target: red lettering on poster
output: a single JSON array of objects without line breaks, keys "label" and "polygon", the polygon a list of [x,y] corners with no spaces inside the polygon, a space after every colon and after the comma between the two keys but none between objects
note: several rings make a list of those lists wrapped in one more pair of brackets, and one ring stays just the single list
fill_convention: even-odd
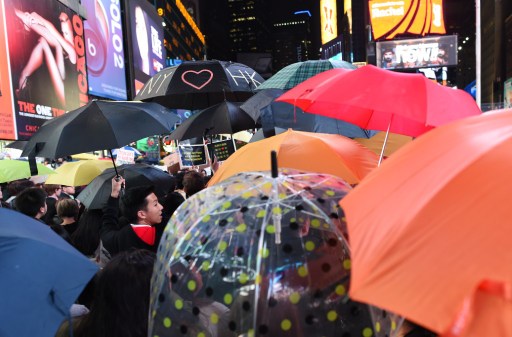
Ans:
[{"label": "red lettering on poster", "polygon": [[75,34],[74,43],[78,58],[77,61],[78,80],[78,87],[80,92],[79,96],[80,100],[80,105],[82,106],[88,103],[88,97],[87,93],[88,87],[86,70],[85,57],[85,46],[83,36],[83,23],[78,15],[73,15],[73,27]]}]

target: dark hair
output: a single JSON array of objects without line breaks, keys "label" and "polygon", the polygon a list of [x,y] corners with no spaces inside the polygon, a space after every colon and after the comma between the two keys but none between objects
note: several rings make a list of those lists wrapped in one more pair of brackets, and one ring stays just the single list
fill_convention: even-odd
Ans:
[{"label": "dark hair", "polygon": [[94,300],[90,309],[90,313],[82,318],[78,324],[75,333],[75,337],[110,337],[114,336],[133,337],[140,337],[147,336],[150,289],[150,283],[155,257],[155,253],[140,249],[120,252],[98,273],[95,288]]},{"label": "dark hair", "polygon": [[127,218],[130,223],[135,223],[138,219],[137,215],[138,211],[147,209],[147,196],[154,192],[154,186],[139,186],[127,189],[123,197],[121,198],[120,207],[122,215]]},{"label": "dark hair", "polygon": [[184,177],[187,172],[188,171],[179,171],[175,176],[176,180],[176,184],[175,189],[183,189],[183,181]]},{"label": "dark hair", "polygon": [[52,195],[58,190],[62,188],[61,185],[53,184],[45,184],[43,187],[46,192],[48,195]]},{"label": "dark hair", "polygon": [[22,179],[24,180],[18,180],[10,182],[7,186],[7,189],[10,196],[16,196],[21,192],[27,188],[34,187],[35,185],[33,181],[26,179]]},{"label": "dark hair", "polygon": [[45,207],[46,203],[46,198],[47,196],[44,190],[36,187],[31,187],[26,189],[19,193],[15,200],[15,208],[20,212],[31,217],[35,217],[37,215],[41,208]]},{"label": "dark hair", "polygon": [[58,201],[56,206],[57,214],[60,218],[67,217],[71,217],[77,220],[79,211],[79,207],[77,202],[73,199],[62,199]]},{"label": "dark hair", "polygon": [[80,251],[83,254],[87,256],[92,256],[96,251],[100,243],[100,229],[102,222],[103,211],[100,209],[86,209],[79,219],[79,223],[77,228],[71,237],[74,243],[74,247]]},{"label": "dark hair", "polygon": [[183,189],[188,197],[189,197],[200,191],[205,188],[203,177],[201,174],[195,171],[191,171],[186,173],[183,179]]},{"label": "dark hair", "polygon": [[177,192],[171,192],[166,195],[160,202],[163,207],[162,214],[162,223],[166,225],[168,221],[175,211],[185,200],[181,194]]}]

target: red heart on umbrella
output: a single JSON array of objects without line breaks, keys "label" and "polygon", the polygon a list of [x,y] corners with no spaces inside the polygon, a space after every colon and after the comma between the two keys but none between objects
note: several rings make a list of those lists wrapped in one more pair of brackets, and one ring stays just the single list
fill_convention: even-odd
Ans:
[{"label": "red heart on umbrella", "polygon": [[[213,72],[207,69],[205,69],[198,71],[190,70],[183,72],[182,76],[181,77],[184,83],[185,83],[198,90],[202,89],[205,86],[209,83],[210,83],[213,78]],[[206,72],[210,75],[206,82],[201,85],[198,86],[186,80],[185,77],[188,74],[192,74],[192,76],[195,76],[201,74],[202,72]]]}]

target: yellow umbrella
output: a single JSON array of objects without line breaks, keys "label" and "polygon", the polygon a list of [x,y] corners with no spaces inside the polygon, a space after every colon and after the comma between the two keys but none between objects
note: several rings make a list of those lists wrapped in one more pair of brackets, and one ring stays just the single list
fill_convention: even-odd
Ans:
[{"label": "yellow umbrella", "polygon": [[89,184],[92,180],[104,171],[105,169],[113,167],[113,163],[109,160],[84,160],[80,161],[70,162],[65,163],[55,170],[56,174],[47,179],[46,184],[56,184],[70,186],[80,186]]},{"label": "yellow umbrella", "polygon": [[279,167],[329,174],[339,177],[351,184],[357,183],[373,169],[377,166],[378,158],[376,154],[354,141],[341,135],[294,131],[290,129],[284,133],[252,143],[247,144],[228,158],[220,167],[207,184],[211,186],[233,175],[241,172],[270,170],[270,152],[274,149],[277,153]]},{"label": "yellow umbrella", "polygon": [[[402,135],[394,133],[389,133],[385,149],[383,155],[387,157],[389,156],[403,146],[413,140],[413,137],[407,136]],[[360,144],[366,147],[375,153],[380,155],[383,147],[386,132],[380,132],[368,139],[364,138],[355,138],[354,140]]]},{"label": "yellow umbrella", "polygon": [[99,156],[92,153],[78,153],[80,154],[75,154],[70,156],[75,160],[95,160],[99,158]]}]

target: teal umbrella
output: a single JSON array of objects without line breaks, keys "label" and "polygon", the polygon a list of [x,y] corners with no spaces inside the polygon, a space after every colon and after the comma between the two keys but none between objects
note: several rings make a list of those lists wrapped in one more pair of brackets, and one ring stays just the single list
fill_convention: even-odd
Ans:
[{"label": "teal umbrella", "polygon": [[350,63],[344,61],[334,60],[310,60],[306,61],[291,64],[283,68],[259,86],[258,85],[257,90],[270,89],[278,89],[289,90],[309,78],[324,71],[335,68],[356,69],[356,67]]}]

